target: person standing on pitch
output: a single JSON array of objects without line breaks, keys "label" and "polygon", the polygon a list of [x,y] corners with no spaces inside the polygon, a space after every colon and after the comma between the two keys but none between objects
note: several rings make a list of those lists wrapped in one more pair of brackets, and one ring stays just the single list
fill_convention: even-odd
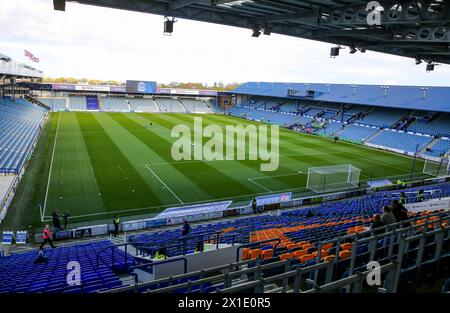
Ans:
[{"label": "person standing on pitch", "polygon": [[63,216],[64,224],[64,230],[67,230],[68,223],[68,219],[70,215],[70,214],[68,210],[66,210]]},{"label": "person standing on pitch", "polygon": [[54,249],[55,247],[52,242],[51,237],[50,226],[48,224],[45,227],[44,231],[43,229],[43,236],[44,242],[40,245],[40,249],[42,250],[45,244],[48,243],[49,243],[52,248]]},{"label": "person standing on pitch", "polygon": [[118,215],[115,215],[114,220],[113,218],[114,230],[114,237],[116,237],[118,235],[120,222],[120,217],[119,219]]},{"label": "person standing on pitch", "polygon": [[59,218],[60,218],[58,210],[57,209],[53,211],[52,216],[53,221],[53,225],[55,229],[55,231],[57,230],[61,231],[62,229]]},{"label": "person standing on pitch", "polygon": [[256,198],[253,198],[252,203],[252,208],[255,215],[257,212],[257,202]]}]

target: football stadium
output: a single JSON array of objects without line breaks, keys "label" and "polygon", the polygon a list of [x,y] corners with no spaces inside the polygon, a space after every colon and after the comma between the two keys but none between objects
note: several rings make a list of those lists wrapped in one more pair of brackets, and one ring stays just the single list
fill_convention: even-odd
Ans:
[{"label": "football stadium", "polygon": [[[123,294],[146,293],[182,294],[405,293],[449,293],[450,284],[450,87],[425,85],[319,83],[313,81],[291,82],[244,82],[229,90],[167,87],[149,77],[145,80],[127,80],[118,84],[47,81],[38,64],[27,65],[0,51],[0,287],[0,294],[31,293],[90,293]],[[331,44],[331,57],[338,57],[341,49],[349,47],[350,53],[370,51],[405,57],[433,72],[436,65],[449,65],[450,4],[444,1],[418,1],[407,4],[401,1],[379,1],[385,11],[369,10],[365,1],[183,1],[126,1],[89,0],[77,1],[83,7],[97,6],[164,16],[164,33],[172,34],[178,18],[237,27],[253,36],[279,34]],[[70,15],[70,1],[54,0],[50,8]],[[379,12],[381,24],[364,25],[369,15]],[[35,63],[40,60],[27,50],[24,55]],[[251,307],[265,308],[265,303],[256,301]],[[393,28],[398,35],[389,35]]]}]

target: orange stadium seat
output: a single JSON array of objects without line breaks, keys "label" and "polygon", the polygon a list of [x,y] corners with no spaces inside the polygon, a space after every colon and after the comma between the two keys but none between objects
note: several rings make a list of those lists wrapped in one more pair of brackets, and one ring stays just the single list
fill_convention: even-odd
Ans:
[{"label": "orange stadium seat", "polygon": [[344,251],[340,251],[339,254],[339,258],[342,259],[347,259],[351,257],[352,253],[351,251],[347,250],[342,250]]},{"label": "orange stadium seat", "polygon": [[249,251],[249,258],[252,260],[259,258],[262,252],[262,250],[260,249],[254,249]]},{"label": "orange stadium seat", "polygon": [[242,251],[242,260],[246,260],[249,259],[249,253],[250,249],[248,248],[243,248]]},{"label": "orange stadium seat", "polygon": [[274,254],[274,250],[270,249],[268,250],[263,250],[262,253],[261,257],[264,261],[265,260],[272,258]]}]

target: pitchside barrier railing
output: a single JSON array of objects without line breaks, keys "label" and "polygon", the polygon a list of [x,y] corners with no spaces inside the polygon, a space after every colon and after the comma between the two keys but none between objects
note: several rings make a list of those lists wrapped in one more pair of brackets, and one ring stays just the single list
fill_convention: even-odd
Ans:
[{"label": "pitchside barrier railing", "polygon": [[[370,271],[356,266],[356,258],[361,255],[358,251],[358,247],[367,244],[368,261],[389,262],[382,265],[380,269],[382,273],[388,273],[384,280],[384,284],[377,289],[382,292],[396,292],[405,254],[417,250],[416,266],[420,267],[423,261],[427,238],[432,238],[435,245],[434,256],[431,261],[438,262],[441,256],[449,251],[443,251],[443,242],[450,239],[450,215],[447,211],[421,216],[417,216],[411,219],[382,227],[376,229],[377,233],[384,229],[385,233],[375,234],[373,229],[360,233],[347,235],[317,243],[318,253],[316,261],[321,260],[321,247],[325,244],[332,243],[335,250],[334,254],[339,255],[341,243],[352,242],[352,252],[351,257],[347,259],[346,278],[333,279],[333,274],[342,260],[335,259],[327,262],[320,262],[310,266],[302,267],[289,260],[278,261],[262,265],[260,259],[237,262],[213,268],[144,283],[137,283],[133,286],[116,289],[111,292],[171,292],[185,289],[189,291],[196,286],[203,290],[203,285],[221,285],[223,289],[219,292],[241,292],[245,291],[262,292],[271,284],[281,284],[271,292],[322,292],[339,289],[346,286],[346,291],[360,292],[364,281]],[[282,273],[265,277],[264,272],[282,267]],[[276,241],[276,238],[253,244],[256,246]],[[383,257],[377,260],[377,252],[381,252]],[[184,283],[174,284],[172,283],[185,279]],[[188,280],[201,274],[200,279]],[[301,282],[309,287],[301,289]],[[239,279],[242,275],[246,275],[246,280]],[[163,284],[168,284],[162,288],[154,289]],[[225,273],[214,274],[225,270],[229,271]],[[216,275],[211,277],[204,277],[208,274]],[[238,280],[233,283],[233,278]],[[418,245],[412,244],[418,241]],[[446,222],[447,226],[442,225]],[[294,283],[292,288],[292,279]]]}]

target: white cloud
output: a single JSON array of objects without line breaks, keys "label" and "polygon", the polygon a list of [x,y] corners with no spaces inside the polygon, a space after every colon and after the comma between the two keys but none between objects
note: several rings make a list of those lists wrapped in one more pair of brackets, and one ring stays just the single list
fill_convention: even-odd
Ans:
[{"label": "white cloud", "polygon": [[88,6],[69,2],[66,6],[66,12],[53,11],[53,0],[8,0],[0,6],[0,52],[24,62],[23,49],[30,50],[42,60],[37,66],[50,77],[67,76],[122,80],[131,79],[156,80],[160,82],[181,81],[197,81],[211,83],[215,81],[273,81],[388,84],[423,85],[447,85],[450,71],[447,66],[438,67],[434,73],[425,73],[424,65],[414,66],[414,60],[370,52],[350,56],[345,49],[337,59],[329,59],[329,49],[332,45],[273,34],[252,39],[250,30],[185,20],[178,20],[172,37],[162,35],[163,17],[154,15]]}]

